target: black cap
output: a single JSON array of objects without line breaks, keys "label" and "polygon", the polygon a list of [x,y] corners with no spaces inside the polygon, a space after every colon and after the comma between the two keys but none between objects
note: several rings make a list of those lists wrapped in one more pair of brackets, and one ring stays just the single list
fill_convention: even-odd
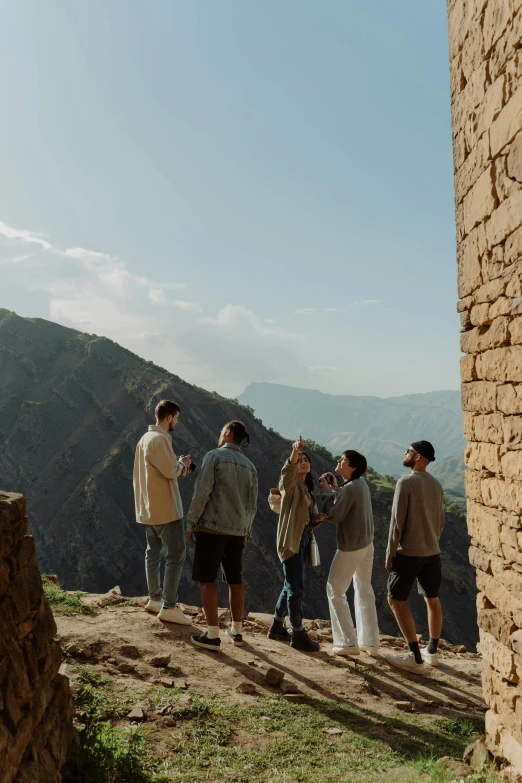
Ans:
[{"label": "black cap", "polygon": [[433,445],[429,441],[423,440],[411,443],[411,447],[419,454],[431,462],[435,460],[435,453]]}]

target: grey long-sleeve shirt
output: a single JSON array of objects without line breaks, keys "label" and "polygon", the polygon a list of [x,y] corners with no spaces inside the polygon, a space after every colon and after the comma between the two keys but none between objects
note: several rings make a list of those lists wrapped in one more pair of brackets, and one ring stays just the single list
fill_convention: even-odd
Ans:
[{"label": "grey long-sleeve shirt", "polygon": [[424,557],[440,554],[439,541],[444,525],[443,490],[438,480],[429,473],[422,471],[413,471],[408,475],[401,477],[396,485],[392,509],[387,552],[387,557],[394,556],[396,552],[404,555]]},{"label": "grey long-sleeve shirt", "polygon": [[348,552],[363,549],[373,542],[374,526],[370,492],[365,479],[361,477],[346,483],[336,494],[331,490],[321,489],[321,497],[324,513],[328,513],[328,521],[337,524],[337,545],[339,550]]}]

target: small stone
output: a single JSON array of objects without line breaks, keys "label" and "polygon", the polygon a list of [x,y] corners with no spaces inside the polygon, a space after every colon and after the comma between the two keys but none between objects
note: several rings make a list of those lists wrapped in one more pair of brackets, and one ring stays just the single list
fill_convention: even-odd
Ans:
[{"label": "small stone", "polygon": [[236,691],[241,693],[248,694],[253,694],[257,693],[257,690],[255,684],[247,681],[242,681],[244,682],[239,683],[237,687],[236,686]]},{"label": "small stone", "polygon": [[168,705],[164,705],[156,710],[156,714],[159,715],[163,716],[167,714],[170,710],[170,706]]},{"label": "small stone", "polygon": [[127,718],[132,721],[140,722],[145,720],[145,714],[143,710],[139,705],[135,705],[129,713],[128,712]]},{"label": "small stone", "polygon": [[257,664],[258,663],[254,660],[247,661],[248,665],[252,666],[256,666]]},{"label": "small stone", "polygon": [[292,693],[294,694],[285,694],[284,697],[285,700],[294,703],[303,703],[305,700],[305,695],[301,693],[296,693],[298,694]]},{"label": "small stone", "polygon": [[295,683],[285,680],[280,683],[280,688],[283,693],[287,694],[296,693],[300,693],[299,689]]},{"label": "small stone", "polygon": [[191,702],[191,696],[188,694],[183,694],[178,698],[177,703],[185,706],[190,704]]},{"label": "small stone", "polygon": [[65,651],[69,656],[74,657],[78,656],[81,652],[81,648],[76,644],[71,644],[65,648]]},{"label": "small stone", "polygon": [[83,690],[83,686],[79,683],[76,681],[70,681],[69,685],[71,693],[74,696],[81,694]]},{"label": "small stone", "polygon": [[117,667],[118,671],[124,673],[134,671],[134,667],[131,664],[123,662],[117,665]]},{"label": "small stone", "polygon": [[393,705],[396,709],[407,712],[415,712],[416,708],[414,703],[410,701],[393,701]]},{"label": "small stone", "polygon": [[456,647],[456,652],[460,654],[462,653],[466,653],[467,651],[467,649],[465,645],[460,645]]},{"label": "small stone", "polygon": [[339,735],[343,733],[343,731],[339,728],[327,728],[323,730],[325,734],[334,735]]},{"label": "small stone", "polygon": [[119,648],[120,654],[128,658],[135,659],[139,659],[141,656],[141,654],[137,647],[130,645],[124,645]]},{"label": "small stone", "polygon": [[270,721],[271,719],[270,717],[266,715],[262,715],[261,717],[260,715],[260,720],[266,721]]},{"label": "small stone", "polygon": [[175,678],[174,681],[174,687],[175,687],[181,690],[187,690],[188,686],[187,681],[181,678]]},{"label": "small stone", "polygon": [[172,727],[176,726],[176,720],[171,716],[166,716],[163,721],[164,725],[168,727]]},{"label": "small stone", "polygon": [[93,652],[90,647],[85,647],[80,651],[80,655],[85,658],[89,658],[93,657]]},{"label": "small stone", "polygon": [[277,688],[284,679],[284,672],[281,671],[273,667],[269,667],[265,674],[265,678],[267,682]]},{"label": "small stone", "polygon": [[168,666],[171,658],[171,654],[158,654],[149,660],[151,665],[159,667]]},{"label": "small stone", "polygon": [[483,736],[468,745],[465,750],[463,756],[464,762],[470,765],[472,769],[479,771],[489,764],[492,758],[491,754],[485,743],[487,739]]},{"label": "small stone", "polygon": [[115,658],[111,657],[110,657],[106,659],[107,663],[108,663],[112,665],[117,665],[117,661]]},{"label": "small stone", "polygon": [[161,678],[159,681],[161,685],[162,685],[167,688],[172,688],[174,685],[174,680],[170,678]]}]

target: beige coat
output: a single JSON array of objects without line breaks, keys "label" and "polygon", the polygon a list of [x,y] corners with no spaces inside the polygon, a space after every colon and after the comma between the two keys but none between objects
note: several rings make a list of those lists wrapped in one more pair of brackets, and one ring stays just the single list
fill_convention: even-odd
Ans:
[{"label": "beige coat", "polygon": [[187,474],[184,465],[175,458],[170,435],[158,425],[150,425],[148,431],[140,440],[136,448],[133,479],[137,523],[152,525],[162,525],[182,518],[183,514],[182,503],[177,480]]},{"label": "beige coat", "polygon": [[[305,486],[298,478],[298,463],[291,463],[288,459],[283,467],[279,483],[279,489],[281,493],[281,497],[277,535],[277,549],[280,560],[284,561],[298,552],[305,527],[310,523],[312,517],[317,511],[314,500],[308,492]],[[270,504],[274,511],[279,504],[269,497]]]}]

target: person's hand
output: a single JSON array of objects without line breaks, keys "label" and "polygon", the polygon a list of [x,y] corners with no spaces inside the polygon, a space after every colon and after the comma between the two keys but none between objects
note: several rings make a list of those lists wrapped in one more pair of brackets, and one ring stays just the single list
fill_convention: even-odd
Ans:
[{"label": "person's hand", "polygon": [[188,542],[193,545],[195,544],[195,540],[194,536],[193,531],[189,530],[188,533]]},{"label": "person's hand", "polygon": [[292,451],[290,459],[290,462],[294,464],[298,462],[299,453],[300,453],[303,447],[303,440],[301,434],[298,440],[292,444]]},{"label": "person's hand", "polygon": [[386,558],[385,567],[388,572],[391,573],[393,569],[393,555],[392,557],[391,555]]},{"label": "person's hand", "polygon": [[325,513],[318,513],[314,518],[314,526],[318,525],[328,517],[329,516]]},{"label": "person's hand", "polygon": [[180,462],[183,464],[187,471],[189,471],[191,460],[191,459],[190,455],[184,455],[179,458]]}]

